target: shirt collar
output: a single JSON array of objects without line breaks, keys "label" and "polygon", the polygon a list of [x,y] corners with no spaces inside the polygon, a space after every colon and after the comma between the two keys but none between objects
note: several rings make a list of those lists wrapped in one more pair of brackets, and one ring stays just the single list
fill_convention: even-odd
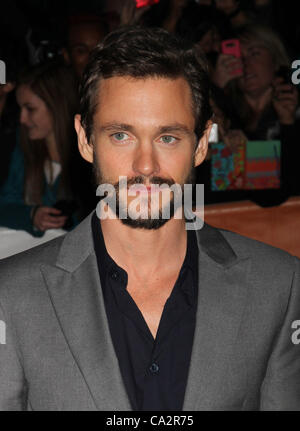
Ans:
[{"label": "shirt collar", "polygon": [[[118,266],[108,253],[105,244],[100,221],[95,211],[92,217],[92,223],[93,241],[99,269],[101,281],[105,281],[107,273],[111,273],[114,271],[118,271],[118,272],[126,283],[127,285],[127,272]],[[193,276],[194,285],[198,285],[198,253],[199,253],[196,235],[195,231],[191,230],[187,230],[187,249],[185,258],[181,269],[180,274],[187,268],[191,269]]]}]

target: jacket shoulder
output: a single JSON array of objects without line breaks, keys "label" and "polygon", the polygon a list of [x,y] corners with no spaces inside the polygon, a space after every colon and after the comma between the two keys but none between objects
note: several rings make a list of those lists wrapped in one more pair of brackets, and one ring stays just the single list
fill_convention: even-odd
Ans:
[{"label": "jacket shoulder", "polygon": [[219,229],[218,230],[229,244],[232,248],[238,257],[249,257],[255,262],[263,264],[269,266],[269,265],[273,266],[280,265],[280,268],[294,268],[295,260],[300,264],[300,260],[286,251],[267,244],[236,233],[235,232]]},{"label": "jacket shoulder", "polygon": [[0,260],[0,303],[5,297],[10,302],[14,300],[19,303],[24,298],[33,299],[43,293],[45,284],[41,270],[43,266],[49,266],[54,268],[58,265],[62,270],[71,271],[75,270],[90,254],[93,249],[93,244],[91,232],[91,213],[74,229],[64,235],[23,252],[4,259]]},{"label": "jacket shoulder", "polygon": [[12,295],[14,290],[20,293],[20,290],[29,288],[30,283],[34,281],[39,275],[39,269],[42,264],[55,264],[56,259],[65,236],[61,236],[33,248],[9,257],[0,260],[0,301],[2,296],[9,289]]}]

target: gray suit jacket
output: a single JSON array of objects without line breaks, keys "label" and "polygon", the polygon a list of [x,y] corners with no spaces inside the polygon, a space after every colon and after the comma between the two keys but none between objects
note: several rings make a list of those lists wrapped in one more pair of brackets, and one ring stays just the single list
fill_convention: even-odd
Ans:
[{"label": "gray suit jacket", "polygon": [[[0,262],[0,319],[6,323],[6,344],[0,344],[0,410],[131,410],[130,403],[123,383],[108,326],[93,243],[90,214],[76,229],[65,236]],[[300,410],[300,344],[293,342],[293,322],[300,318],[299,260],[282,251],[226,231],[221,231],[205,225],[197,234],[199,247],[199,298],[194,342],[184,403],[184,410]]]}]

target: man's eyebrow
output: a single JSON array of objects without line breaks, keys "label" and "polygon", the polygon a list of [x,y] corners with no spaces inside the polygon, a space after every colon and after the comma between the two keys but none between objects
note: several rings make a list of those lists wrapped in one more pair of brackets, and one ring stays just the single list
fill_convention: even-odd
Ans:
[{"label": "man's eyebrow", "polygon": [[[182,124],[178,123],[174,123],[169,125],[157,127],[157,133],[159,134],[176,133],[180,133],[184,134],[189,135],[189,136],[194,135],[194,131],[189,129],[188,127]],[[110,124],[105,124],[99,128],[100,133],[101,132],[120,131],[125,131],[134,132],[134,128],[132,125],[121,123],[108,123]]]},{"label": "man's eyebrow", "polygon": [[194,134],[194,131],[189,129],[188,127],[184,125],[179,123],[174,123],[176,124],[173,124],[165,126],[160,126],[159,129],[159,134],[176,133],[180,133],[184,134],[189,135],[189,136]]},{"label": "man's eyebrow", "polygon": [[133,126],[123,123],[116,123],[112,122],[114,123],[103,124],[105,125],[99,127],[99,131],[101,132],[120,131],[128,131],[132,132],[134,130]]}]

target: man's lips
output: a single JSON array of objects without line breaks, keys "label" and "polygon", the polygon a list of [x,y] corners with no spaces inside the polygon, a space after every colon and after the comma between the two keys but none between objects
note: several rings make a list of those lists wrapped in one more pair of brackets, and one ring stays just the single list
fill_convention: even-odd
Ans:
[{"label": "man's lips", "polygon": [[154,193],[159,191],[159,187],[156,185],[148,186],[136,184],[129,187],[129,191],[130,190],[134,192],[138,192],[142,194]]}]

